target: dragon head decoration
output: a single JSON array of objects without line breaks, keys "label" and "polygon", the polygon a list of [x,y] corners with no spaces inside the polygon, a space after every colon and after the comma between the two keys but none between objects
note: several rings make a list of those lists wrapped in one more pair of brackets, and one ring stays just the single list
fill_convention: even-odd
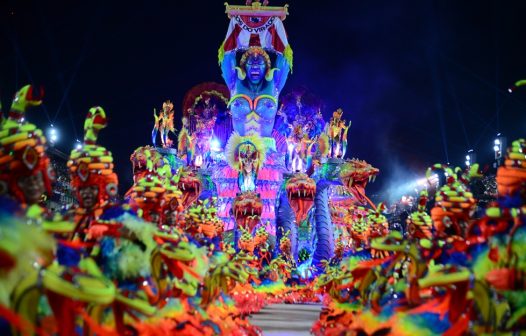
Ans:
[{"label": "dragon head decoration", "polygon": [[238,227],[246,228],[250,233],[259,224],[260,220],[263,210],[263,204],[259,194],[252,192],[246,192],[240,194],[234,199],[233,208],[233,214],[236,221]]},{"label": "dragon head decoration", "polygon": [[288,180],[285,186],[289,202],[296,215],[296,224],[298,225],[305,220],[309,211],[312,207],[314,202],[314,198],[316,191],[316,185],[314,180],[303,173],[296,173]]},{"label": "dragon head decoration", "polygon": [[364,160],[353,159],[351,160],[347,160],[342,166],[340,172],[340,180],[350,193],[352,193],[361,204],[365,204],[369,201],[365,195],[365,188],[368,182],[375,180],[376,176],[379,172],[379,169],[375,168]]},{"label": "dragon head decoration", "polygon": [[201,193],[202,189],[202,183],[197,174],[196,171],[189,167],[182,167],[180,173],[178,184],[178,188],[182,193],[182,200],[181,200],[183,208],[186,209],[193,203],[197,200]]}]

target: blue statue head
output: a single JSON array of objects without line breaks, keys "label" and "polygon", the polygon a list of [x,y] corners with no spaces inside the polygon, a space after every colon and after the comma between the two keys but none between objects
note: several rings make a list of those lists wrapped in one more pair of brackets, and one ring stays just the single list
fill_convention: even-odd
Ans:
[{"label": "blue statue head", "polygon": [[238,75],[242,80],[247,78],[250,83],[256,85],[262,82],[263,78],[268,81],[272,80],[272,76],[273,72],[271,69],[271,62],[270,58],[268,54],[265,50],[260,47],[250,47],[242,56],[240,62],[240,72]]}]

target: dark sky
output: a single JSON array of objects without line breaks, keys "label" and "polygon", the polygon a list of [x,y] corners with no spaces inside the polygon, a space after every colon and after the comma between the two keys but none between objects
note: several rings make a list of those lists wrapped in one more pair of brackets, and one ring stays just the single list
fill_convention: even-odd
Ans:
[{"label": "dark sky", "polygon": [[[492,154],[492,141],[498,131],[512,139],[523,136],[526,123],[526,88],[510,95],[506,88],[516,80],[526,77],[524,18],[526,11],[526,1],[500,1],[416,0],[411,1],[290,1],[290,16],[284,21],[294,53],[294,70],[282,94],[304,85],[324,101],[326,118],[338,107],[344,108],[346,118],[354,121],[349,136],[350,154],[364,159],[383,170],[373,189],[385,188],[402,178],[423,174],[423,169],[432,163],[449,161],[461,166],[466,150],[476,149],[480,161],[488,161]],[[206,81],[222,82],[217,61],[217,50],[226,32],[228,24],[222,0],[206,1],[130,1],[119,4],[112,1],[46,1],[2,0],[0,6],[0,93],[5,111],[15,90],[28,82],[44,85],[46,92],[45,105],[32,111],[27,118],[44,128],[52,122],[61,130],[62,136],[58,147],[69,153],[76,137],[81,138],[83,121],[90,106],[99,105],[104,107],[109,117],[109,127],[101,133],[100,142],[114,153],[123,191],[131,184],[130,154],[137,146],[149,144],[152,124],[152,108],[159,108],[164,100],[171,99],[179,109],[186,91],[194,85]],[[274,5],[282,5],[284,1],[270,1]]]}]

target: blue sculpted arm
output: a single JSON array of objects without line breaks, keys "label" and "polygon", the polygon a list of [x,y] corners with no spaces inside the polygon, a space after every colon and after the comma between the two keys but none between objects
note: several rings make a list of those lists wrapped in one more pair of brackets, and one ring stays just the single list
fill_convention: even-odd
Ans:
[{"label": "blue sculpted arm", "polygon": [[278,91],[280,93],[285,84],[290,70],[290,66],[286,58],[281,54],[277,54],[276,61],[276,68],[278,69],[275,74],[274,81],[275,79],[275,84]]},{"label": "blue sculpted arm", "polygon": [[235,71],[236,63],[236,52],[226,52],[221,63],[222,76],[225,82],[230,90],[233,90],[236,80],[236,69]]}]

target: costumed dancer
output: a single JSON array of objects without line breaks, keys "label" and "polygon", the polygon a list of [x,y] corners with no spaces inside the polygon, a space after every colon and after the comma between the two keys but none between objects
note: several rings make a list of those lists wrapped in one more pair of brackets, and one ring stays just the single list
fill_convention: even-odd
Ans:
[{"label": "costumed dancer", "polygon": [[351,126],[352,122],[350,120],[347,126],[345,126],[345,121],[343,121],[342,129],[343,127],[342,136],[342,158],[344,158],[347,152],[348,136],[348,130]]},{"label": "costumed dancer", "polygon": [[160,132],[161,143],[163,148],[167,148],[171,147],[172,143],[168,136],[170,132],[174,133],[175,129],[173,124],[174,118],[173,103],[169,100],[163,103],[162,110],[158,116],[157,112],[154,108],[154,117],[155,121],[153,130],[152,131],[152,143],[155,147],[158,132]]},{"label": "costumed dancer", "polygon": [[[12,309],[16,299],[12,294],[21,281],[35,270],[35,266],[48,265],[52,260],[54,245],[53,239],[43,231],[41,225],[28,225],[28,218],[30,224],[42,224],[42,215],[47,215],[46,210],[41,206],[46,194],[51,194],[51,185],[54,180],[54,172],[45,151],[46,141],[41,130],[34,125],[26,121],[26,111],[28,107],[40,105],[43,92],[37,92],[28,84],[16,93],[7,118],[2,117],[0,129],[0,194],[2,198],[0,205],[0,334],[11,334],[10,328],[15,335],[21,332],[31,333],[35,332],[34,320],[25,311]],[[14,215],[22,216],[24,219],[10,217]]]},{"label": "costumed dancer", "polygon": [[[5,165],[1,169],[2,180],[8,183],[6,190],[24,207],[28,206],[25,217],[32,223],[38,223],[45,231],[59,235],[72,233],[74,227],[73,223],[63,222],[50,217],[46,209],[40,206],[43,194],[51,191],[51,183],[54,178],[52,167],[44,151],[46,140],[39,129],[25,121],[24,113],[27,106],[39,104],[40,100],[36,99],[33,90],[30,86],[26,86],[16,96],[8,119],[2,122],[1,135],[2,152],[9,153],[9,157],[4,157],[3,161]],[[59,335],[73,335],[78,308],[87,303],[106,303],[112,299],[114,290],[112,284],[100,279],[94,279],[79,268],[61,264],[63,255],[60,246],[56,253],[59,263],[51,263],[51,254],[49,249],[47,258],[24,260],[31,263],[31,269],[27,268],[23,278],[19,281],[11,294],[14,311],[30,323],[35,324],[39,318],[38,309],[40,297],[45,294],[56,319],[62,322],[56,326]],[[32,242],[32,248],[40,249],[40,245],[51,240],[51,237],[37,236],[28,232],[25,238]],[[11,234],[15,235],[15,228]],[[32,235],[35,240],[31,240]]]},{"label": "costumed dancer", "polygon": [[328,134],[330,146],[330,156],[334,158],[343,158],[347,151],[347,144],[348,130],[351,125],[351,120],[347,126],[345,120],[342,120],[343,110],[340,108],[334,112],[329,124],[325,125],[327,126],[326,133]]},{"label": "costumed dancer", "polygon": [[24,218],[33,224],[37,224],[43,229],[51,233],[59,233],[71,231],[73,224],[62,221],[59,215],[53,214],[44,207],[46,196],[52,194],[52,184],[55,180],[55,174],[49,158],[45,152],[47,141],[42,131],[33,124],[27,122],[25,114],[27,107],[41,105],[43,92],[36,92],[32,86],[26,84],[15,96],[8,117],[2,120],[0,128],[0,195],[13,199],[22,207]]},{"label": "costumed dancer", "polygon": [[77,238],[84,240],[86,231],[92,222],[100,216],[106,208],[110,206],[112,200],[117,194],[118,180],[117,176],[113,171],[114,164],[111,152],[96,143],[99,131],[107,126],[106,112],[100,107],[92,107],[88,113],[84,125],[84,143],[82,147],[71,151],[70,158],[67,164],[69,168],[71,177],[71,184],[76,193],[79,205],[75,210],[74,220],[76,227],[71,238]]},{"label": "costumed dancer", "polygon": [[[106,112],[99,106],[89,109],[84,125],[84,142],[81,148],[72,150],[67,164],[70,174],[72,187],[76,194],[79,205],[72,212],[74,227],[69,233],[58,235],[57,264],[47,269],[60,277],[61,272],[66,272],[70,275],[58,281],[57,288],[52,288],[47,291],[47,295],[54,314],[60,322],[59,326],[61,330],[60,335],[73,335],[77,327],[78,315],[83,316],[88,305],[94,306],[110,304],[113,300],[115,289],[113,283],[104,276],[92,257],[97,255],[100,247],[94,236],[89,233],[91,227],[105,211],[113,205],[113,198],[117,195],[118,177],[113,171],[113,158],[111,152],[102,146],[97,145],[98,132],[107,126]],[[81,285],[74,292],[67,288],[75,286],[76,279],[84,279],[85,284]],[[89,323],[85,323],[83,327],[85,331],[89,330]]]},{"label": "costumed dancer", "polygon": [[152,277],[151,260],[153,252],[157,245],[154,238],[156,227],[138,218],[132,209],[125,204],[105,212],[89,230],[89,234],[97,238],[101,247],[97,259],[103,274],[114,283],[116,287],[114,300],[107,307],[95,307],[89,311],[91,319],[100,322],[109,320],[104,316],[111,311],[113,315],[113,324],[118,335],[126,335],[135,330],[132,324],[138,322],[139,316],[152,316],[156,310],[155,304],[159,299],[159,292]]},{"label": "costumed dancer", "polygon": [[[148,161],[147,166],[150,173],[143,177],[135,183],[130,190],[130,204],[133,209],[137,211],[138,215],[147,221],[161,226],[162,212],[163,206],[165,201],[164,196],[166,189],[159,171],[154,171],[152,161]],[[167,165],[163,170],[170,169]]]},{"label": "costumed dancer", "polygon": [[0,195],[5,195],[13,198],[24,207],[41,204],[44,200],[46,193],[50,194],[55,175],[49,159],[45,152],[46,140],[41,130],[34,125],[26,121],[25,116],[26,109],[31,106],[41,105],[41,92],[36,92],[32,86],[28,85],[16,93],[7,119],[2,120],[0,128],[0,144],[1,148],[0,159]]},{"label": "costumed dancer", "polygon": [[182,119],[183,126],[178,136],[178,154],[180,158],[186,161],[187,166],[191,166],[193,164],[194,156],[193,158],[196,148],[196,134],[190,134],[188,127],[188,120],[185,116]]}]

